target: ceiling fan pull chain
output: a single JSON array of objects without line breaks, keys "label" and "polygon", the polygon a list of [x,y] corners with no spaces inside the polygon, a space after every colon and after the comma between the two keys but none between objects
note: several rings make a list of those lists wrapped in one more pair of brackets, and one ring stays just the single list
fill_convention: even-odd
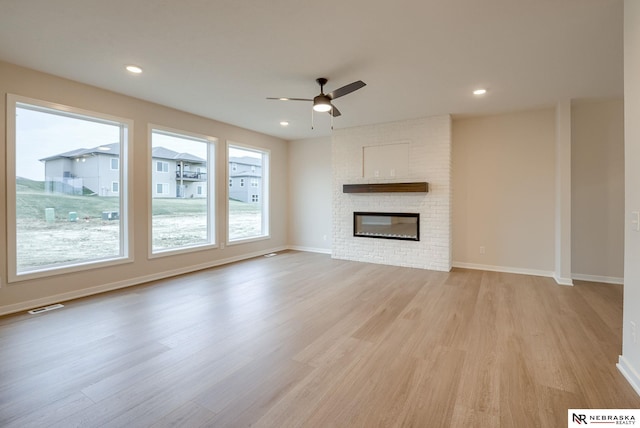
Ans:
[{"label": "ceiling fan pull chain", "polygon": [[333,106],[330,112],[331,128],[332,131],[334,129],[333,124],[333,118],[334,120],[333,111]]},{"label": "ceiling fan pull chain", "polygon": [[314,127],[314,111],[315,110],[311,109],[311,128],[313,131]]}]

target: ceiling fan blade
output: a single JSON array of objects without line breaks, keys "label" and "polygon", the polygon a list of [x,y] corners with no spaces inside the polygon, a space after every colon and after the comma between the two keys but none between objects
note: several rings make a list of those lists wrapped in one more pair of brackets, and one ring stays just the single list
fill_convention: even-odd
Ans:
[{"label": "ceiling fan blade", "polygon": [[296,98],[280,97],[268,97],[265,99],[270,100],[291,101],[314,101],[311,99]]},{"label": "ceiling fan blade", "polygon": [[360,80],[344,86],[335,90],[327,95],[330,99],[335,99],[341,97],[357,90],[367,85]]},{"label": "ceiling fan blade", "polygon": [[334,106],[332,104],[332,109],[328,112],[334,117],[336,117],[341,116],[341,112]]}]

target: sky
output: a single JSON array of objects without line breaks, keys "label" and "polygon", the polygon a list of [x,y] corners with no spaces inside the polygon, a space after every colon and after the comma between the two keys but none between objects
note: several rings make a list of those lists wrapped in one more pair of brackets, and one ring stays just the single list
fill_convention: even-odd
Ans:
[{"label": "sky", "polygon": [[[18,106],[16,110],[16,176],[38,181],[44,181],[44,164],[40,159],[79,148],[89,149],[102,145],[115,143],[119,141],[119,126],[111,124],[104,123],[40,111]],[[186,152],[207,159],[206,145],[189,138],[182,138],[164,133],[153,133],[153,146],[161,146],[180,153]],[[229,156],[243,156],[260,157],[260,154],[254,151],[230,148]]]}]

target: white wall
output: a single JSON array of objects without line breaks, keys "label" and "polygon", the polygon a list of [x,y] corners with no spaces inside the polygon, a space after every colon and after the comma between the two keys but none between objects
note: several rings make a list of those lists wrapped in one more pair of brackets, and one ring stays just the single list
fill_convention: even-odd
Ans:
[{"label": "white wall", "polygon": [[331,139],[331,137],[308,139],[289,142],[289,190],[290,202],[289,243],[291,248],[295,249],[318,252],[331,253],[332,209],[331,211],[332,196]]},{"label": "white wall", "polygon": [[554,268],[555,144],[555,112],[553,108],[476,118],[453,119],[453,265],[496,270],[526,272],[551,276]]},{"label": "white wall", "polygon": [[622,372],[640,395],[640,336],[636,333],[635,339],[632,334],[632,322],[638,328],[640,324],[640,234],[631,223],[631,212],[640,210],[640,139],[640,115],[640,3],[636,0],[625,0],[624,24],[625,64],[624,68],[625,82],[625,225],[624,310],[623,314],[623,347],[618,366]]},{"label": "white wall", "polygon": [[571,225],[572,247],[571,265],[574,279],[580,279],[621,283],[624,272],[624,104],[622,99],[612,100],[573,102],[572,109],[571,185],[572,189]]},{"label": "white wall", "polygon": [[[0,314],[24,309],[149,280],[265,253],[286,247],[288,218],[288,164],[287,143],[279,139],[140,100],[6,63],[0,61],[0,92],[3,98],[0,108],[0,161],[3,171],[0,175],[0,214],[3,220],[0,227]],[[135,215],[131,224],[134,234],[133,263],[7,284],[7,232],[4,220],[6,209],[6,181],[4,170],[6,163],[6,104],[4,100],[7,93],[43,100],[133,120],[133,162],[132,173],[133,211]],[[270,150],[271,239],[214,249],[152,259],[148,259],[149,226],[148,197],[149,170],[151,163],[147,133],[148,123],[219,138],[216,163],[218,237],[223,243],[226,237],[225,204],[227,181],[225,174],[225,141],[229,140]]]}]

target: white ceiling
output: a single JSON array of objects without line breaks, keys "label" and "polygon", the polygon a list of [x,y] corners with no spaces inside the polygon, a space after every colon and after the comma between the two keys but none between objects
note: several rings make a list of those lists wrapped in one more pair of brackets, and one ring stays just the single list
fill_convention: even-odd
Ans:
[{"label": "white ceiling", "polygon": [[[359,79],[368,86],[333,102],[344,115],[334,120],[334,128],[341,128],[442,114],[477,115],[551,106],[561,99],[623,97],[623,0],[323,0],[0,0],[0,59],[289,140],[330,135],[329,114],[315,114],[315,130],[311,130],[311,103],[268,101],[266,97],[291,97],[312,98],[319,93],[316,77],[328,77],[325,93]],[[137,77],[123,71],[126,64],[138,64],[145,72]],[[487,87],[488,94],[480,98],[470,94],[474,88]],[[282,119],[292,123],[287,129],[278,125]]]}]

